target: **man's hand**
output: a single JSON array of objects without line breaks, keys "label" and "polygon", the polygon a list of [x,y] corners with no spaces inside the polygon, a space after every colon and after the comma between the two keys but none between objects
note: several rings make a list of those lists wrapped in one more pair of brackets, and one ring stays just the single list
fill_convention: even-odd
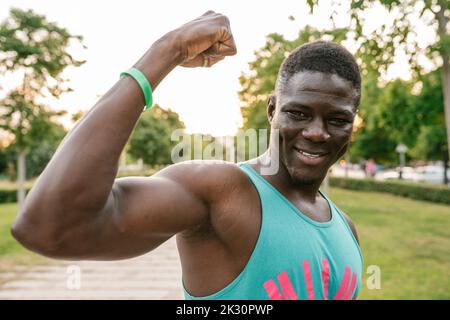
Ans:
[{"label": "man's hand", "polygon": [[229,56],[236,54],[236,46],[231,32],[229,20],[226,16],[216,13],[213,11],[208,11],[198,18],[183,25],[174,31],[178,44],[180,47],[182,58],[181,66],[188,67],[200,67],[205,66],[209,67]]}]

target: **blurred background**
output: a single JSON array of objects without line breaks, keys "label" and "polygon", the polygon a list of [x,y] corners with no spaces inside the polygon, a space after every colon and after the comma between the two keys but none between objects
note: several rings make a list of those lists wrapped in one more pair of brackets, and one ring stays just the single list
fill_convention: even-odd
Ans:
[{"label": "blurred background", "polygon": [[[362,75],[362,98],[349,152],[331,168],[324,190],[353,220],[357,226],[366,267],[379,266],[381,273],[381,287],[376,289],[364,285],[359,299],[450,299],[450,175],[449,163],[450,109],[450,0],[367,0],[247,1],[236,4],[225,1],[164,1],[157,5],[144,1],[43,1],[3,0],[0,5],[0,298],[83,298],[181,299],[180,268],[173,239],[156,251],[135,260],[118,263],[90,263],[80,264],[88,274],[82,288],[74,290],[67,287],[67,263],[44,258],[23,249],[10,235],[10,226],[27,193],[52,156],[64,137],[76,123],[117,80],[119,73],[134,64],[153,42],[167,32],[211,9],[229,16],[239,53],[208,69],[175,69],[160,85],[154,95],[155,107],[143,113],[121,156],[118,176],[149,175],[171,163],[171,151],[177,142],[170,139],[172,132],[181,128],[191,138],[202,136],[204,149],[213,142],[218,151],[228,148],[224,140],[235,144],[238,130],[269,129],[266,113],[267,99],[273,91],[279,67],[289,52],[303,43],[320,39],[341,43],[356,56]],[[148,276],[148,267],[153,264],[160,280]],[[372,273],[366,272],[362,281],[371,282]]]}]

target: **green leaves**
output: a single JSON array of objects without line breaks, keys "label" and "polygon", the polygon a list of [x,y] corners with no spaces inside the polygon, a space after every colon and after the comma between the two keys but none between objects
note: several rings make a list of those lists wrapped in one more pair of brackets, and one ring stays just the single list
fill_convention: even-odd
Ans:
[{"label": "green leaves", "polygon": [[11,9],[9,18],[8,18],[0,24],[0,51],[6,53],[0,59],[0,72],[10,71],[25,70],[30,77],[32,76],[45,87],[48,76],[56,78],[67,66],[80,66],[85,61],[75,59],[67,52],[67,48],[71,40],[81,41],[83,37],[71,35],[66,29],[46,20],[45,16],[34,13],[32,10],[24,11],[20,9]]},{"label": "green leaves", "polygon": [[352,1],[350,5],[351,7],[351,9],[363,9],[364,0],[358,0],[356,1]]},{"label": "green leaves", "polygon": [[310,13],[313,13],[314,7],[318,5],[319,1],[320,0],[307,0],[307,5],[308,5],[310,9]]},{"label": "green leaves", "polygon": [[[53,111],[43,104],[37,102],[39,98],[45,98],[45,91],[58,98],[62,93],[71,91],[71,89],[64,86],[64,82],[59,76],[64,69],[69,66],[79,66],[84,62],[73,58],[67,51],[70,40],[81,41],[81,37],[72,35],[66,30],[49,21],[42,15],[37,14],[30,10],[13,9],[10,12],[10,16],[0,23],[0,51],[3,53],[0,58],[0,73],[22,71],[24,75],[22,83],[7,94],[5,98],[0,101],[0,111],[2,115],[0,122],[1,127],[15,136],[15,143],[24,149],[35,141],[42,141],[45,137],[53,117],[59,116],[63,113]],[[54,80],[55,84],[49,85],[50,78]]]},{"label": "green leaves", "polygon": [[[36,176],[44,169],[66,132],[62,126],[54,122],[54,118],[61,116],[67,112],[64,111],[54,111],[40,101],[49,94],[57,98],[64,92],[69,92],[71,89],[64,85],[64,81],[60,77],[61,72],[68,66],[80,66],[84,61],[74,59],[67,51],[70,40],[81,41],[81,37],[72,35],[66,30],[49,21],[42,15],[36,14],[31,10],[11,9],[9,17],[0,23],[0,75],[8,72],[17,73],[24,76],[21,84],[6,94],[5,98],[0,100],[0,128],[8,132],[14,136],[13,144],[7,148],[11,150],[24,150],[28,151],[26,166],[28,172],[27,176]],[[48,80],[53,80],[51,86]]]},{"label": "green leaves", "polygon": [[421,90],[415,94],[411,93],[413,88],[417,84],[417,80],[406,81],[396,80],[389,83],[383,88],[379,89],[377,98],[370,100],[371,106],[364,115],[365,124],[362,130],[358,133],[351,149],[351,154],[354,159],[361,158],[373,158],[378,162],[389,164],[397,164],[397,156],[394,148],[400,142],[404,143],[410,148],[408,154],[411,158],[423,160],[443,160],[443,151],[447,150],[447,140],[445,132],[444,110],[440,69],[421,76]]},{"label": "green leaves", "polygon": [[154,105],[151,109],[143,113],[130,138],[128,151],[130,155],[136,159],[142,158],[144,163],[154,165],[163,165],[171,163],[171,153],[172,147],[178,142],[172,142],[171,137],[172,131],[176,129],[181,129],[185,127],[183,122],[179,118],[178,114],[170,110],[165,110],[156,105]]}]

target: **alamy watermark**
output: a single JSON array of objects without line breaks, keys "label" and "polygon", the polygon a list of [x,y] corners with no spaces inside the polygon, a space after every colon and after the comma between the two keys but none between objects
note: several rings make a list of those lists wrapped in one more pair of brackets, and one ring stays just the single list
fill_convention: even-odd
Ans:
[{"label": "alamy watermark", "polygon": [[368,276],[366,281],[366,285],[369,290],[380,290],[381,288],[381,268],[377,265],[368,265],[366,273],[370,275]]},{"label": "alamy watermark", "polygon": [[[225,161],[237,163],[249,160],[250,163],[259,163],[262,175],[273,175],[277,173],[279,168],[278,145],[278,141],[279,131],[273,128],[270,134],[273,142],[269,148],[268,135],[268,129],[257,129],[240,130],[235,137],[231,136],[221,137],[212,137],[207,135],[195,134],[194,135],[186,134],[182,129],[178,129],[172,132],[171,141],[178,142],[171,151],[171,159],[173,163],[191,160],[210,160],[204,163],[219,163]],[[266,156],[257,158],[264,153],[268,153]]]},{"label": "alamy watermark", "polygon": [[67,275],[66,284],[67,289],[72,290],[80,290],[81,288],[81,268],[77,265],[69,265],[66,270]]}]

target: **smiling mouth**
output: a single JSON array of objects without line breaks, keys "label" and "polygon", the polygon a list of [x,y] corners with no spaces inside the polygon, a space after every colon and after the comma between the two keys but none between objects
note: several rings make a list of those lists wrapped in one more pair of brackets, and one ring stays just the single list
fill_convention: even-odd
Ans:
[{"label": "smiling mouth", "polygon": [[294,148],[294,149],[298,154],[300,159],[309,164],[317,164],[321,162],[329,153],[327,152],[316,152],[301,150],[303,149]]},{"label": "smiling mouth", "polygon": [[308,152],[304,150],[296,148],[294,148],[297,152],[307,157],[312,158],[318,158],[323,156],[329,153],[323,152]]}]

